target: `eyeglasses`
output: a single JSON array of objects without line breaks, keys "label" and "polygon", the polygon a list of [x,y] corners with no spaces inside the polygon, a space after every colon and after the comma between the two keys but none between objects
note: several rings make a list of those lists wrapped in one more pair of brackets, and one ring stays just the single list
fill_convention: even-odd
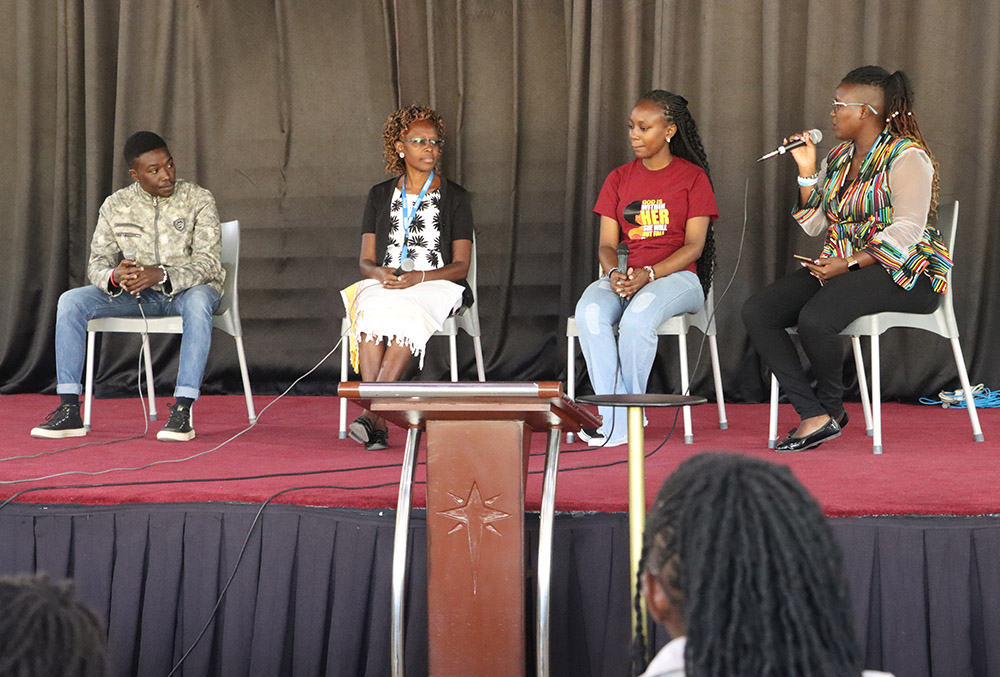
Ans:
[{"label": "eyeglasses", "polygon": [[864,106],[868,108],[873,114],[877,115],[876,109],[869,104],[861,103],[849,103],[841,102],[835,99],[832,102],[832,110],[836,111],[839,108],[843,108],[851,106]]},{"label": "eyeglasses", "polygon": [[426,147],[429,145],[436,148],[442,148],[445,140],[437,138],[411,138],[409,139],[402,139],[405,141],[419,147]]}]

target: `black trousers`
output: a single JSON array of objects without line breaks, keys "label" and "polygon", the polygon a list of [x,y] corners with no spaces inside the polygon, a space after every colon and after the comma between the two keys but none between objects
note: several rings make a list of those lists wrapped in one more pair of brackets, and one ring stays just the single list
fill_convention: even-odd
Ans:
[{"label": "black trousers", "polygon": [[[896,284],[882,265],[874,264],[861,269],[836,276],[823,285],[804,268],[781,278],[749,298],[743,306],[742,317],[752,343],[766,365],[774,373],[801,419],[826,414],[837,418],[843,411],[843,340],[838,333],[859,316],[888,311],[928,314],[937,308],[942,296],[934,292],[927,277],[922,275],[911,290],[906,290]],[[804,351],[810,362],[816,383],[814,391],[786,327],[796,326]]]}]

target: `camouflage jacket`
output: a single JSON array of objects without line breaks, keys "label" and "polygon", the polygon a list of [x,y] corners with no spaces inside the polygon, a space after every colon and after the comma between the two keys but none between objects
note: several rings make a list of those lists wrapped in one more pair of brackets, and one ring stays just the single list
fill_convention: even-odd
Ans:
[{"label": "camouflage jacket", "polygon": [[121,289],[109,285],[111,273],[121,260],[123,251],[134,248],[138,265],[153,266],[163,265],[167,272],[168,283],[152,287],[171,295],[200,284],[210,285],[221,293],[225,274],[221,261],[221,228],[215,200],[210,191],[190,182],[177,179],[174,195],[165,198],[151,196],[134,183],[113,193],[102,204],[91,245],[88,276],[92,284],[112,295],[121,294]]}]

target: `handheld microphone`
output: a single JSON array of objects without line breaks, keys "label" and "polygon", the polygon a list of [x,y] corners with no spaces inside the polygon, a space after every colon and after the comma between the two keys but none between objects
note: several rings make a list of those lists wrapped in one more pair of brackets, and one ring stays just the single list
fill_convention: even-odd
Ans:
[{"label": "handheld microphone", "polygon": [[617,261],[617,269],[621,275],[627,275],[628,260],[629,254],[629,249],[628,245],[624,240],[618,244],[616,251]]},{"label": "handheld microphone", "polygon": [[398,276],[406,272],[411,272],[414,268],[414,260],[411,258],[405,258],[401,263],[396,269],[392,271],[392,275]]},{"label": "handheld microphone", "polygon": [[[629,248],[627,242],[621,241],[618,245],[616,250],[617,262],[617,269],[621,275],[626,276],[628,268]],[[620,302],[623,308],[626,301],[625,297],[620,297]]]},{"label": "handheld microphone", "polygon": [[[137,252],[134,247],[128,247],[122,250],[123,258],[130,261],[135,264],[136,260]],[[141,304],[141,294],[134,294]]]},{"label": "handheld microphone", "polygon": [[[773,151],[762,156],[755,161],[758,162],[768,159],[777,155],[783,155],[788,151],[801,146],[805,145],[805,141],[801,139],[796,139],[779,147]],[[811,140],[815,145],[822,141],[823,135],[819,129],[811,129],[808,133]]]}]

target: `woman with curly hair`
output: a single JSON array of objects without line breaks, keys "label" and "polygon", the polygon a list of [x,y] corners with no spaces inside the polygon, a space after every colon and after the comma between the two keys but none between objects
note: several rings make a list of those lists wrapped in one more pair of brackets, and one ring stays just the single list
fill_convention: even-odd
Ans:
[{"label": "woman with curly hair", "polygon": [[[360,270],[364,279],[341,292],[351,323],[350,338],[352,364],[365,381],[398,381],[413,356],[422,358],[427,339],[471,296],[465,281],[472,251],[473,223],[468,191],[441,176],[438,167],[444,141],[444,122],[432,108],[413,105],[393,112],[386,121],[383,135],[386,170],[396,176],[371,187],[362,219]],[[350,424],[350,437],[372,451],[389,447],[386,421],[367,410]]]},{"label": "woman with curly hair", "polygon": [[[714,249],[710,223],[718,216],[706,155],[696,125],[685,98],[660,89],[646,93],[635,105],[629,117],[629,139],[636,159],[612,171],[605,181],[593,211],[600,216],[599,263],[605,275],[585,289],[575,309],[580,339],[594,393],[644,393],[656,352],[656,328],[667,318],[702,308],[714,265]],[[615,446],[627,443],[626,409],[600,408],[604,421],[600,430],[581,433],[581,438],[594,446]],[[619,271],[616,252],[620,242],[628,245],[628,265]],[[617,345],[613,331],[618,324]]]}]

